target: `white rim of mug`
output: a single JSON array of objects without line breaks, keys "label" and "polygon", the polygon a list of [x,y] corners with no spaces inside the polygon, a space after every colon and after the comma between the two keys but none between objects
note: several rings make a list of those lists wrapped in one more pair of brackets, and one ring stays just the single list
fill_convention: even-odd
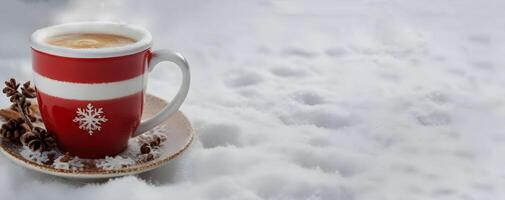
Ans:
[{"label": "white rim of mug", "polygon": [[[92,21],[90,22],[81,22],[69,23],[51,26],[37,30],[31,36],[30,42],[33,49],[41,52],[62,57],[79,58],[103,58],[123,56],[138,53],[150,48],[152,44],[152,35],[145,29],[138,26],[112,22],[106,22]],[[98,48],[88,49],[76,49],[57,46],[46,43],[44,40],[50,37],[66,34],[71,34],[73,33],[95,33],[114,34],[128,37],[137,41],[134,43],[117,47]]]}]

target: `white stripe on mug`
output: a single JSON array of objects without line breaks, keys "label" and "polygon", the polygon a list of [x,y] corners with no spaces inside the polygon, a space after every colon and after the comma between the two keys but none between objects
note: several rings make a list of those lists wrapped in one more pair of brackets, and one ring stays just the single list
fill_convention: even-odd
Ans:
[{"label": "white stripe on mug", "polygon": [[106,83],[77,83],[65,82],[51,79],[34,72],[34,83],[38,91],[48,95],[64,99],[81,100],[103,100],[114,99],[135,94],[145,89],[148,73],[145,73],[134,78],[122,81]]}]

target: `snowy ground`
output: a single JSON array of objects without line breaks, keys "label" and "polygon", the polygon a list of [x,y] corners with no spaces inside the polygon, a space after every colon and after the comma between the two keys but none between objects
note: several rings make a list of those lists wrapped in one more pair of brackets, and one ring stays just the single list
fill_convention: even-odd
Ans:
[{"label": "snowy ground", "polygon": [[[443,0],[437,1],[386,0],[336,1],[267,0],[247,1],[218,0],[210,1],[102,1],[10,0],[0,5],[0,80],[13,76],[28,80],[30,76],[30,59],[27,38],[34,29],[55,23],[95,19],[119,21],[143,25],[153,32],[156,48],[176,49],[186,55],[192,67],[193,82],[189,97],[182,109],[189,116],[199,135],[189,152],[162,168],[145,174],[92,183],[61,179],[43,175],[19,167],[0,156],[0,192],[5,199],[28,199],[45,197],[51,199],[323,199],[361,200],[430,199],[503,199],[505,195],[505,84],[505,35],[504,1]],[[151,78],[149,92],[168,99],[173,95],[180,80],[176,67],[159,66]]]}]

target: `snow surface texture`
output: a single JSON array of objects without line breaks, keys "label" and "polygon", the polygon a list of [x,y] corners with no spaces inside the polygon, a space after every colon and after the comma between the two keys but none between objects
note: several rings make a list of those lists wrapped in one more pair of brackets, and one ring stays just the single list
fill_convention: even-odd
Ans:
[{"label": "snow surface texture", "polygon": [[[26,80],[30,77],[30,55],[27,38],[34,29],[51,24],[81,20],[112,20],[142,25],[152,31],[155,42],[154,49],[169,48],[182,52],[190,62],[193,76],[190,94],[182,109],[188,115],[197,131],[198,139],[182,157],[157,170],[139,175],[98,182],[67,180],[44,175],[18,167],[4,157],[0,157],[0,191],[3,199],[30,199],[44,197],[51,199],[290,199],[392,200],[397,199],[503,199],[505,195],[505,103],[505,56],[505,19],[503,15],[504,1],[445,0],[433,1],[394,0],[320,1],[257,0],[245,1],[220,0],[212,1],[183,0],[179,1],[87,1],[25,0],[1,2],[0,11],[0,62],[2,79],[13,76]],[[178,70],[173,65],[161,64],[150,77],[149,92],[168,99],[174,94],[180,80]]]}]

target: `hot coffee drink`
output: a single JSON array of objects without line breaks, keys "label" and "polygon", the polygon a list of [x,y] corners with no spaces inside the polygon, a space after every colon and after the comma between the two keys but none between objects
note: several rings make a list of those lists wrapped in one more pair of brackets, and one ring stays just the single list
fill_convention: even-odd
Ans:
[{"label": "hot coffee drink", "polygon": [[117,47],[135,43],[136,41],[130,38],[123,36],[119,35],[96,33],[77,33],[73,34],[67,34],[50,37],[45,40],[48,44],[64,47],[79,49],[94,48],[94,49],[98,48],[102,48]]},{"label": "hot coffee drink", "polygon": [[[189,66],[186,60],[181,54],[168,50],[151,50],[152,36],[147,30],[137,26],[107,22],[78,22],[49,27],[37,30],[30,38],[33,58],[34,82],[37,89],[37,98],[41,117],[47,131],[53,133],[59,149],[63,152],[67,152],[72,156],[95,159],[115,155],[130,148],[128,145],[130,138],[144,134],[165,123],[170,117],[175,115],[182,104],[189,90],[190,78]],[[147,81],[149,73],[159,62],[168,61],[175,63],[179,67],[182,74],[182,83],[174,98],[164,108],[152,110],[159,113],[142,120],[146,95]],[[127,174],[148,170],[150,166],[141,168],[127,167]],[[182,139],[177,138],[174,142],[182,144]],[[86,173],[86,177],[96,176]],[[70,169],[75,178],[74,170]],[[157,100],[155,104],[162,103]]]}]

